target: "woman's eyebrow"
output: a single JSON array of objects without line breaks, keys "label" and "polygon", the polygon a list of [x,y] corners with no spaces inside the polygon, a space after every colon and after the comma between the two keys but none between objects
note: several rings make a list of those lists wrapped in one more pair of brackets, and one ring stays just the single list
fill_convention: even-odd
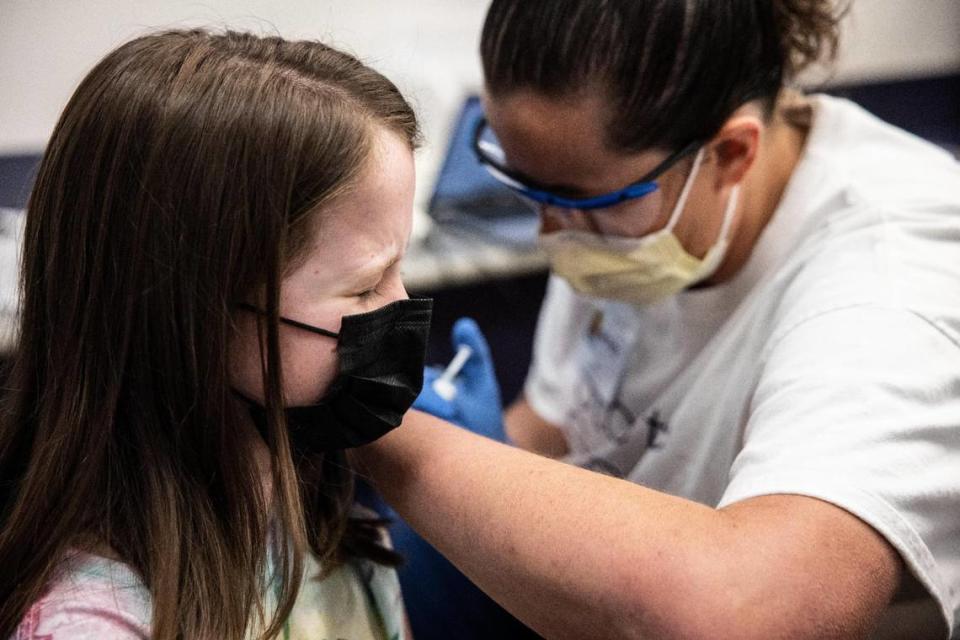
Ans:
[{"label": "woman's eyebrow", "polygon": [[589,194],[588,190],[579,187],[566,184],[550,184],[546,190],[563,196],[575,198],[585,197]]},{"label": "woman's eyebrow", "polygon": [[542,190],[570,197],[582,197],[587,195],[588,191],[579,186],[563,183],[543,183],[524,173],[511,168],[515,175],[531,185]]}]

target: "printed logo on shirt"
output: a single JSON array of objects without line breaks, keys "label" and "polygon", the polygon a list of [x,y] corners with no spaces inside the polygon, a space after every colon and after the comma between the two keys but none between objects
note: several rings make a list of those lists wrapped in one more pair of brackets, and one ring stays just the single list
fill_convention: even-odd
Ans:
[{"label": "printed logo on shirt", "polygon": [[631,421],[632,428],[624,431],[616,437],[610,437],[604,446],[597,448],[576,463],[584,467],[613,477],[624,478],[634,469],[649,452],[662,449],[665,445],[665,439],[670,430],[668,423],[661,416],[661,411],[654,409],[641,421]]},{"label": "printed logo on shirt", "polygon": [[657,449],[662,448],[663,444],[659,435],[669,432],[669,425],[660,418],[660,411],[654,410],[645,420],[648,428],[647,437],[647,449]]}]

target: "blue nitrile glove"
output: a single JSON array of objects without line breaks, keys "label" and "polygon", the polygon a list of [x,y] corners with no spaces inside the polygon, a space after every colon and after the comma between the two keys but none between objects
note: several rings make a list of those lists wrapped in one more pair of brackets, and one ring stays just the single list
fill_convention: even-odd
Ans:
[{"label": "blue nitrile glove", "polygon": [[492,359],[488,345],[476,322],[469,318],[460,318],[454,325],[452,331],[452,343],[455,354],[461,345],[468,345],[473,352],[454,381],[457,392],[450,402],[442,398],[433,390],[433,383],[442,373],[442,367],[427,366],[424,371],[424,387],[412,407],[463,427],[473,432],[502,442],[506,441],[503,424],[503,411],[499,387],[495,374]]}]

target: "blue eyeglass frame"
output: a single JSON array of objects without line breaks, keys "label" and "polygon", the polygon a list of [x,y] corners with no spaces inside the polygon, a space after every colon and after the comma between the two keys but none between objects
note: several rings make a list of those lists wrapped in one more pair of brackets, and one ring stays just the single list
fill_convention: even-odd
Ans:
[{"label": "blue eyeglass frame", "polygon": [[479,162],[499,181],[521,196],[542,204],[567,209],[592,210],[614,206],[623,202],[640,198],[656,191],[659,187],[655,180],[682,159],[699,150],[703,145],[702,140],[695,140],[672,154],[638,180],[621,189],[601,195],[585,198],[568,198],[554,193],[526,177],[510,169],[484,150],[481,143],[482,134],[488,126],[486,118],[482,117],[477,121],[474,131],[472,146]]}]

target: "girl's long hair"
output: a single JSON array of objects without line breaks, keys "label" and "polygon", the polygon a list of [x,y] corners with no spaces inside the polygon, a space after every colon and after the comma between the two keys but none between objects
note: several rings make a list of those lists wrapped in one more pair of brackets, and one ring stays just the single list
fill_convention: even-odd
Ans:
[{"label": "girl's long hair", "polygon": [[[309,222],[325,203],[352,185],[366,162],[378,127],[393,131],[415,147],[418,125],[409,106],[391,82],[350,56],[318,43],[195,30],[166,32],[139,38],[113,51],[88,74],[70,100],[48,145],[28,206],[23,255],[18,346],[0,416],[0,638],[10,637],[31,603],[40,597],[70,549],[103,544],[141,575],[152,596],[154,638],[243,638],[249,628],[272,637],[290,612],[303,576],[303,557],[311,550],[326,567],[353,555],[390,563],[393,554],[378,546],[374,523],[349,518],[353,479],[342,453],[293,460],[283,422],[277,310],[281,277],[307,246]],[[229,346],[235,327],[235,303],[255,295],[266,307],[260,335],[272,482],[265,484],[247,443],[239,437],[244,408],[231,391]],[[278,609],[264,612],[268,552],[276,559],[270,589],[278,592]]]}]

